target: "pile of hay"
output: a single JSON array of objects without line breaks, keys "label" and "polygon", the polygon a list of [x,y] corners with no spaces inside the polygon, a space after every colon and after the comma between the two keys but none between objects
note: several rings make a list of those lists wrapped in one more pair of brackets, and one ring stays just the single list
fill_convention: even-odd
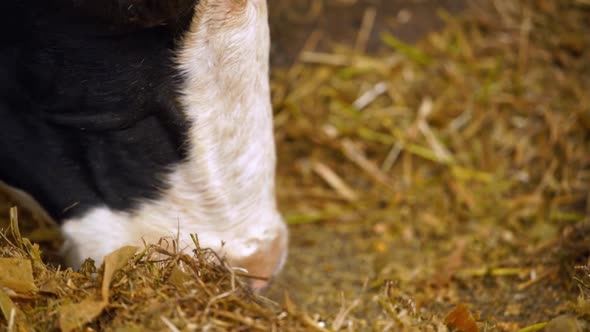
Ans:
[{"label": "pile of hay", "polygon": [[[121,248],[96,269],[90,261],[80,271],[64,270],[44,264],[38,247],[18,234],[15,215],[5,233],[0,252],[0,328],[15,331],[87,330],[114,331],[170,330],[175,331],[317,331],[340,330],[445,331],[450,327],[465,331],[492,330],[559,331],[559,326],[574,324],[587,327],[590,314],[590,106],[590,3],[584,0],[565,1],[553,0],[517,1],[481,1],[459,19],[443,15],[448,27],[413,47],[385,33],[382,42],[390,49],[378,57],[355,53],[351,47],[336,47],[329,53],[316,51],[317,35],[313,34],[293,68],[274,68],[272,85],[279,155],[278,198],[295,235],[300,227],[326,228],[345,238],[317,239],[318,247],[332,241],[372,257],[371,273],[345,271],[360,284],[369,279],[362,297],[340,307],[340,291],[348,297],[355,292],[343,284],[331,288],[330,280],[342,272],[335,261],[333,275],[319,270],[314,257],[301,257],[303,251],[291,250],[292,262],[310,262],[295,269],[294,279],[311,280],[301,292],[309,298],[316,294],[337,299],[326,308],[310,305],[302,309],[287,298],[280,304],[249,292],[241,275],[208,250],[196,247],[192,256],[176,254],[171,246],[151,246],[134,256],[135,248]],[[364,22],[357,45],[362,45],[371,22]],[[42,233],[25,234],[34,241],[48,240]]]},{"label": "pile of hay", "polygon": [[282,307],[266,298],[255,295],[249,289],[238,271],[233,270],[211,251],[199,248],[196,236],[193,255],[179,254],[174,251],[174,243],[163,242],[157,245],[149,245],[137,255],[138,247],[124,247],[107,256],[103,265],[98,269],[90,259],[77,271],[48,266],[42,261],[39,246],[21,238],[14,209],[12,221],[9,231],[2,235],[4,245],[0,249],[0,308],[4,318],[0,323],[0,329],[11,331],[74,331],[84,327],[86,331],[158,331],[162,330],[181,331],[300,331],[308,325],[307,316],[298,314],[293,306]]}]

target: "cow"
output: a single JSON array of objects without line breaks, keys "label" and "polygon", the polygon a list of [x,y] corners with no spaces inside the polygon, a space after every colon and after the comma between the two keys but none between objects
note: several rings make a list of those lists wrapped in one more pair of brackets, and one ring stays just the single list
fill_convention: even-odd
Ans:
[{"label": "cow", "polygon": [[[62,255],[68,265],[78,268],[87,257],[100,263],[107,254],[122,246],[153,243],[164,237],[178,238],[183,249],[190,248],[192,234],[196,234],[202,247],[211,248],[234,266],[243,268],[253,275],[270,278],[280,271],[287,255],[288,231],[276,205],[275,190],[276,157],[269,83],[269,33],[266,0],[107,0],[32,0],[28,1],[1,1],[0,13],[0,180],[32,196],[60,226],[64,239]],[[251,286],[259,290],[268,283],[256,279]]]}]

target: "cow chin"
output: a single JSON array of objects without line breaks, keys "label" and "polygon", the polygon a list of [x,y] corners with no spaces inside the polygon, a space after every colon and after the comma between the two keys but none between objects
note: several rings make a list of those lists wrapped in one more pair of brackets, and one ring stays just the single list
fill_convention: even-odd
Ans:
[{"label": "cow chin", "polygon": [[196,235],[202,249],[212,249],[233,268],[247,271],[253,278],[248,279],[252,288],[257,291],[264,289],[275,275],[281,271],[287,255],[288,235],[286,226],[278,213],[271,214],[266,220],[260,219],[253,223],[236,223],[226,228],[215,228],[184,220],[181,215],[174,219],[171,211],[157,218],[151,218],[140,212],[135,214],[112,211],[105,207],[96,208],[80,218],[67,220],[61,228],[65,240],[62,249],[62,256],[66,264],[78,269],[87,258],[93,259],[97,265],[102,264],[105,256],[125,245],[138,246],[141,251],[146,245],[159,242],[171,243],[167,240],[178,240],[177,250],[190,255],[195,247],[192,235]]}]

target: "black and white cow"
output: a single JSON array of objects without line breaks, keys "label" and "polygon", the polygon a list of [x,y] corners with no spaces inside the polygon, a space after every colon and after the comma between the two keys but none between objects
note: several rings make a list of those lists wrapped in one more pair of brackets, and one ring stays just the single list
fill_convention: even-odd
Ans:
[{"label": "black and white cow", "polygon": [[[181,245],[190,246],[190,234],[197,233],[201,246],[214,249],[232,263],[262,277],[270,277],[281,269],[287,252],[287,228],[275,206],[275,151],[268,76],[269,37],[266,0],[2,0],[0,6],[0,180],[33,196],[61,226],[65,241],[63,252],[66,262],[76,267],[88,256],[100,263],[105,255],[121,246],[156,242],[162,237],[180,237]],[[259,287],[265,283],[257,282],[252,286]]]}]

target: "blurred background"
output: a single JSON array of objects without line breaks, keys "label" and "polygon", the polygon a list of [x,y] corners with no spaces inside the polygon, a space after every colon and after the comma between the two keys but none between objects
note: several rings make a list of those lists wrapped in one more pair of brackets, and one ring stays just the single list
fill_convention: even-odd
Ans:
[{"label": "blurred background", "polygon": [[[285,291],[317,319],[329,319],[336,309],[347,314],[360,330],[434,329],[460,302],[469,306],[484,330],[513,331],[568,314],[587,315],[577,301],[589,291],[575,282],[588,262],[589,245],[590,181],[590,11],[587,1],[529,1],[331,0],[317,1],[283,0],[269,2],[272,37],[273,90],[279,157],[279,201],[291,227],[291,254],[286,270],[271,290],[271,297],[281,299]],[[569,330],[570,319],[550,325],[547,331]]]},{"label": "blurred background", "polygon": [[398,1],[376,0],[278,0],[268,2],[272,35],[272,63],[277,66],[290,65],[311,37],[318,38],[317,50],[330,50],[334,45],[341,44],[354,45],[364,19],[374,20],[368,34],[366,43],[363,47],[367,51],[374,54],[383,49],[380,36],[383,31],[388,31],[394,34],[404,41],[415,42],[429,32],[442,27],[443,23],[438,14],[441,10],[451,13],[456,13],[465,8],[465,0],[402,0]]}]

